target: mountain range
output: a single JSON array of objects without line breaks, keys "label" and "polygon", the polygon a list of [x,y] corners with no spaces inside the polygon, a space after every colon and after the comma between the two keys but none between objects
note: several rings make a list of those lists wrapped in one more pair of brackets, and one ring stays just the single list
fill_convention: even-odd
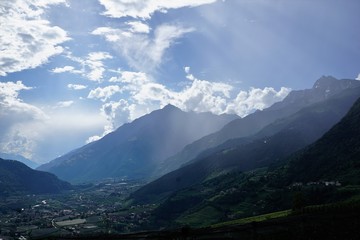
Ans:
[{"label": "mountain range", "polygon": [[[98,180],[106,178],[153,179],[179,168],[220,150],[226,150],[228,154],[236,156],[244,150],[228,150],[241,145],[244,149],[257,145],[257,141],[270,141],[266,146],[272,150],[272,143],[275,143],[274,149],[280,148],[279,141],[287,134],[294,144],[284,150],[279,150],[277,158],[283,157],[313,142],[323,134],[345,114],[357,96],[357,90],[350,91],[360,86],[360,82],[348,79],[338,80],[330,76],[324,76],[317,80],[311,89],[293,91],[283,100],[262,111],[257,111],[243,118],[232,115],[215,115],[207,113],[184,112],[174,106],[170,105],[146,115],[130,123],[126,124],[99,140],[72,151],[39,167],[38,169],[56,174],[60,178],[75,183]],[[331,105],[328,101],[335,98],[347,89],[352,97],[347,103],[344,96],[344,106]],[[299,134],[286,127],[292,120],[297,126]],[[307,113],[302,110],[317,104],[321,103],[317,110]],[[272,137],[278,134],[275,141],[264,140],[265,137]],[[262,160],[262,157],[258,156],[260,162],[266,165],[268,161]],[[244,147],[242,143],[248,143]],[[216,159],[220,157],[210,156]],[[198,178],[201,174],[195,174]],[[272,156],[267,159],[274,159]]]},{"label": "mountain range", "polygon": [[354,103],[360,96],[360,88],[349,88],[324,100],[304,108],[293,114],[285,118],[280,119],[270,124],[254,135],[244,138],[232,139],[212,149],[209,149],[201,154],[189,164],[165,175],[141,188],[133,194],[133,198],[138,201],[159,200],[168,196],[176,191],[202,182],[207,179],[232,171],[247,171],[268,166],[285,158],[296,151],[312,143],[324,134],[344,116]]},{"label": "mountain range", "polygon": [[203,151],[221,144],[230,139],[245,137],[250,136],[256,133],[266,126],[277,120],[287,117],[297,112],[301,109],[312,104],[323,101],[341,92],[346,89],[352,88],[356,88],[360,86],[360,82],[355,80],[347,79],[339,80],[331,76],[323,76],[316,81],[311,89],[299,90],[291,91],[287,97],[282,101],[274,104],[268,108],[262,111],[258,111],[243,118],[236,119],[226,125],[220,130],[193,142],[184,147],[184,149],[168,159],[164,160],[159,169],[162,175],[178,168],[196,157]]},{"label": "mountain range", "polygon": [[97,141],[86,145],[39,167],[38,170],[48,171],[55,174],[60,178],[72,182],[81,182],[97,180],[107,178],[111,178],[146,179],[157,176],[156,170],[161,161],[178,152],[186,145],[206,135],[218,130],[226,124],[238,117],[235,115],[216,115],[209,113],[204,113],[184,112],[170,104],[161,109],[153,112],[120,127],[115,131],[109,134]]},{"label": "mountain range", "polygon": [[[315,205],[351,199],[358,191],[352,186],[360,184],[360,152],[359,148],[360,138],[360,89],[348,89],[325,101],[305,108],[291,117],[293,121],[286,119],[271,124],[287,126],[270,137],[258,138],[251,142],[241,141],[239,146],[217,152],[168,174],[161,178],[141,188],[132,195],[132,200],[136,203],[156,203],[161,205],[156,209],[154,218],[157,226],[176,226],[186,224],[194,226],[204,226],[222,221],[292,208],[294,203],[293,196],[300,196],[305,205]],[[309,134],[317,137],[322,130],[326,132],[313,143],[300,148],[301,141]],[[329,126],[337,118],[342,119],[327,131],[323,125]],[[327,123],[330,115],[338,115]],[[334,188],[336,182],[343,188]],[[266,127],[262,132],[269,133]],[[347,112],[343,118],[341,116],[343,112]],[[290,122],[284,125],[280,122]]]}]

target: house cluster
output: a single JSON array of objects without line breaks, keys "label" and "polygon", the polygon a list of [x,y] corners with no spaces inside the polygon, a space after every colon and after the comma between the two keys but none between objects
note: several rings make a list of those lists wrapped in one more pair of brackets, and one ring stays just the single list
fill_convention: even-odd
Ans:
[{"label": "house cluster", "polygon": [[151,211],[154,207],[151,205],[139,205],[126,208],[123,205],[124,199],[139,185],[136,183],[127,183],[123,181],[112,181],[98,183],[88,188],[64,193],[56,195],[41,195],[13,196],[3,200],[0,205],[0,239],[16,239],[23,238],[28,239],[34,237],[68,235],[72,236],[85,233],[94,233],[100,231],[115,231],[120,225],[122,230],[131,230],[148,221]]},{"label": "house cluster", "polygon": [[314,181],[312,182],[303,183],[301,182],[296,182],[292,184],[290,188],[294,187],[309,186],[324,186],[328,187],[332,186],[339,187],[343,185],[338,181]]}]

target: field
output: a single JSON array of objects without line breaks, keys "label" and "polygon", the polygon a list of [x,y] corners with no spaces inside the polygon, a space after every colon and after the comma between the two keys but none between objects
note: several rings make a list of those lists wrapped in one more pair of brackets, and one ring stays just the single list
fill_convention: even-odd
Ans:
[{"label": "field", "polygon": [[67,220],[58,222],[55,222],[55,225],[58,227],[62,227],[76,225],[82,224],[86,222],[86,220],[84,219],[75,219],[71,220]]}]

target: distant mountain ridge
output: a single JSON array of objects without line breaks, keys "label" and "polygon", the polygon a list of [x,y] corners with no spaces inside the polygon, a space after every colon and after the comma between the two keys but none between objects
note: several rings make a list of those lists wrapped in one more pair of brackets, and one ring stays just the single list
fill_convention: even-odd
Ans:
[{"label": "distant mountain ridge", "polygon": [[235,170],[240,171],[248,171],[254,169],[268,166],[275,162],[285,158],[296,151],[310,144],[319,138],[343,117],[360,96],[360,87],[347,89],[327,99],[304,108],[290,116],[273,122],[251,137],[242,138],[230,140],[200,155],[198,159],[183,167],[171,172],[141,188],[133,194],[133,198],[145,203],[153,198],[158,199],[163,198],[178,190],[190,187],[214,176]]},{"label": "distant mountain ridge", "polygon": [[0,196],[5,195],[11,195],[19,193],[35,194],[54,193],[58,193],[62,191],[71,189],[72,188],[70,184],[66,182],[60,180],[54,175],[50,173],[39,171],[34,170],[30,168],[24,164],[18,161],[12,160],[5,160],[0,158]]},{"label": "distant mountain ridge", "polygon": [[14,154],[0,153],[0,158],[5,159],[15,160],[19,161],[23,163],[29,167],[33,169],[37,168],[40,165],[20,155],[16,154]]},{"label": "distant mountain ridge", "polygon": [[184,112],[172,105],[168,105],[162,109],[153,112],[120,127],[115,131],[109,134],[97,141],[86,145],[37,168],[37,169],[52,172],[62,179],[75,182],[89,181],[112,177],[143,178],[148,178],[154,175],[155,170],[160,161],[174,154],[183,148],[187,144],[206,135],[218,130],[226,124],[237,117],[233,115],[216,115],[209,113]]},{"label": "distant mountain ridge", "polygon": [[305,107],[325,100],[335,95],[339,94],[342,90],[360,87],[360,81],[348,79],[337,80],[337,79],[331,76],[323,76],[316,81],[311,89],[291,91],[283,101],[274,104],[268,108],[261,111],[258,111],[243,118],[236,119],[227,124],[220,130],[204,137],[186,146],[178,153],[163,162],[158,171],[164,174],[176,169],[194,159],[203,151],[217,146],[231,139],[250,136],[256,133],[269,124],[279,119],[287,117]]}]

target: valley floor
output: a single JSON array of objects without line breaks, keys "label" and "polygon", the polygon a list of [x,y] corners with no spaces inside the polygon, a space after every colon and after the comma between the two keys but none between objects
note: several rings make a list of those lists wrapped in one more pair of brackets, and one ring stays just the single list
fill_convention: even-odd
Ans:
[{"label": "valley floor", "polygon": [[127,196],[144,183],[136,181],[109,180],[98,183],[80,186],[75,190],[68,191],[61,194],[47,195],[24,195],[20,193],[14,196],[0,197],[0,239],[13,239],[44,238],[54,236],[69,236],[99,233],[138,231],[142,225],[149,221],[150,213],[154,206],[150,204],[146,205],[125,206]]},{"label": "valley floor", "polygon": [[[307,206],[300,206],[296,211],[286,210],[255,216],[231,220],[196,228],[192,225],[183,224],[177,225],[172,228],[151,231],[151,229],[160,229],[154,223],[155,210],[158,206],[154,204],[133,205],[128,202],[129,195],[141,186],[143,182],[116,180],[109,180],[98,183],[80,186],[75,190],[55,195],[20,195],[9,197],[2,197],[0,204],[0,239],[246,239],[360,239],[360,200],[359,195],[350,194],[353,196],[341,202]],[[336,190],[343,192],[351,186],[346,186]],[[357,191],[358,187],[352,186]]]},{"label": "valley floor", "polygon": [[229,223],[225,223],[220,225],[197,229],[186,227],[176,230],[143,232],[128,234],[120,234],[122,235],[110,234],[91,235],[80,237],[51,237],[48,239],[61,239],[65,240],[70,239],[85,239],[89,240],[94,239],[229,239],[258,240],[265,239],[280,240],[291,239],[300,240],[311,239],[315,240],[319,239],[341,239],[354,240],[360,239],[360,233],[358,230],[360,226],[360,208],[359,204],[335,204],[331,205],[315,206],[306,208],[299,212],[295,213],[289,213],[289,215],[277,218],[259,221],[253,221],[245,223],[242,221]]}]

